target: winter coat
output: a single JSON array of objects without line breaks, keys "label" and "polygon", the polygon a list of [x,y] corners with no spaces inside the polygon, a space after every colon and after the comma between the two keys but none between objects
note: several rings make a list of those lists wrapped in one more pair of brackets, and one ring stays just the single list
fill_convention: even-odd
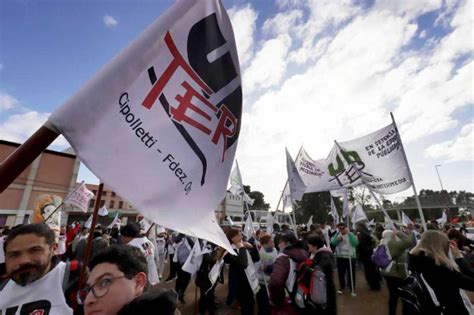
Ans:
[{"label": "winter coat", "polygon": [[[356,259],[356,249],[358,245],[358,241],[356,237],[352,232],[349,232],[344,235],[338,233],[333,236],[331,240],[331,244],[335,249],[335,254],[337,258],[345,258],[350,259],[348,258]],[[341,241],[337,239],[340,234],[344,239]]]},{"label": "winter coat", "polygon": [[451,270],[444,266],[436,265],[435,260],[432,258],[423,254],[419,255],[414,255],[408,254],[408,265],[409,269],[422,274],[424,278],[433,290],[441,306],[444,308],[443,313],[445,315],[468,315],[469,313],[464,305],[459,289],[474,291],[474,277],[472,277],[472,272],[466,264],[462,257],[455,260],[462,272]]},{"label": "winter coat", "polygon": [[287,246],[281,253],[285,255],[278,255],[275,261],[270,279],[269,285],[270,299],[273,304],[277,306],[282,306],[285,301],[285,290],[286,282],[288,278],[290,270],[290,257],[298,265],[307,259],[308,253],[302,249],[291,246]]},{"label": "winter coat", "polygon": [[319,266],[325,275],[326,281],[327,299],[327,303],[325,308],[319,308],[317,314],[334,315],[337,313],[336,298],[336,289],[334,279],[335,259],[333,254],[331,250],[327,247],[323,247],[318,250],[315,255],[313,259],[315,265]]}]

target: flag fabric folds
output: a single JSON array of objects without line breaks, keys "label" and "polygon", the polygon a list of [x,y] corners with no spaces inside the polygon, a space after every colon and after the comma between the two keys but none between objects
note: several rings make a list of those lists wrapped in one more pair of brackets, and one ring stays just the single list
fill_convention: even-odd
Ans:
[{"label": "flag fabric folds", "polygon": [[299,173],[298,172],[294,162],[291,156],[285,147],[286,153],[287,166],[288,178],[288,184],[291,198],[292,202],[301,200],[306,190],[306,187]]},{"label": "flag fabric folds", "polygon": [[120,228],[121,223],[121,219],[119,219],[119,212],[117,211],[115,216],[113,220],[107,227],[107,229],[113,229],[111,228],[116,227]]},{"label": "flag fabric folds", "polygon": [[74,190],[69,194],[66,197],[63,201],[65,205],[71,205],[78,208],[82,211],[87,212],[89,204],[90,199],[94,197],[94,195],[91,191],[87,189],[86,185],[82,182],[79,187]]},{"label": "flag fabric folds", "polygon": [[83,163],[105,184],[132,204],[142,215],[163,226],[186,234],[208,240],[233,252],[213,213],[225,195],[227,182],[235,153],[241,126],[242,96],[240,69],[232,27],[226,11],[218,0],[203,1],[178,1],[172,6],[125,49],[109,62],[70,99],[50,116],[49,121],[68,141]]},{"label": "flag fabric folds", "polygon": [[351,187],[364,184],[373,191],[384,194],[393,194],[408,189],[411,185],[408,166],[405,161],[401,144],[395,126],[391,124],[365,136],[349,141],[339,143],[340,147],[335,144],[326,159],[314,160],[302,149],[296,160],[296,166],[307,188],[307,192],[314,192],[334,190],[344,187]]},{"label": "flag fabric folds", "polygon": [[339,215],[332,196],[331,195],[330,199],[331,215],[336,223],[340,222]]},{"label": "flag fabric folds", "polygon": [[181,269],[183,270],[194,276],[199,269],[201,265],[202,261],[202,252],[200,243],[198,239],[196,239],[190,253]]},{"label": "flag fabric folds", "polygon": [[439,225],[443,225],[447,223],[448,222],[446,210],[443,210],[442,217],[437,219],[436,220]]},{"label": "flag fabric folds", "polygon": [[270,211],[267,212],[266,223],[266,231],[268,234],[272,234],[273,232],[273,224],[275,223],[275,219],[274,217]]},{"label": "flag fabric folds", "polygon": [[402,211],[401,210],[402,214],[402,226],[408,226],[409,224],[413,224],[412,220]]},{"label": "flag fabric folds", "polygon": [[245,223],[244,230],[244,234],[247,238],[247,240],[251,238],[255,233],[255,230],[253,224],[252,218],[250,213],[248,211],[247,213],[247,217]]},{"label": "flag fabric folds", "polygon": [[242,193],[243,191],[245,194],[243,186],[242,178],[238,164],[237,160],[236,159],[235,164],[235,165],[230,175],[230,182],[231,186],[228,190],[234,195],[238,195]]},{"label": "flag fabric folds", "polygon": [[92,225],[93,215],[91,214],[87,220],[84,225],[84,227],[90,229]]},{"label": "flag fabric folds", "polygon": [[356,206],[353,210],[352,217],[351,219],[354,225],[359,222],[364,220],[368,220],[366,215],[361,206],[360,205],[356,205]]}]

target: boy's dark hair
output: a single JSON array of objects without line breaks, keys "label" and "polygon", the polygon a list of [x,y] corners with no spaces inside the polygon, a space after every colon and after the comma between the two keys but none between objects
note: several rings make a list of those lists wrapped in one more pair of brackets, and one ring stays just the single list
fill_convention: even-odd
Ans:
[{"label": "boy's dark hair", "polygon": [[338,228],[343,227],[347,227],[347,225],[345,223],[341,222],[337,224],[337,226]]},{"label": "boy's dark hair", "polygon": [[55,245],[55,234],[48,225],[41,223],[39,224],[34,224],[20,225],[13,228],[8,235],[5,240],[3,247],[4,252],[6,252],[7,247],[10,242],[20,235],[33,234],[37,235],[39,237],[44,237],[47,244],[51,246]]},{"label": "boy's dark hair", "polygon": [[89,265],[89,269],[91,270],[97,265],[103,263],[108,263],[116,265],[119,270],[123,272],[126,278],[131,279],[140,272],[147,274],[147,262],[145,257],[143,253],[137,248],[132,246],[126,245],[112,245],[107,248],[99,252],[90,260]]},{"label": "boy's dark hair", "polygon": [[325,243],[323,239],[318,235],[315,235],[313,234],[309,236],[307,240],[307,243],[313,246],[314,246],[319,249],[320,248],[324,247]]},{"label": "boy's dark hair", "polygon": [[286,244],[295,245],[297,242],[298,241],[295,235],[291,232],[286,232],[288,233],[283,234],[280,240],[283,240]]}]

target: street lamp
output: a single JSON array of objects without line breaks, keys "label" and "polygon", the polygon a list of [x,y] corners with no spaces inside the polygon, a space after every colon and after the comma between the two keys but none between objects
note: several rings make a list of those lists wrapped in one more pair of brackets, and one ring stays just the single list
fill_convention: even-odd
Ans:
[{"label": "street lamp", "polygon": [[435,167],[439,181],[440,182],[441,190],[444,190],[440,175],[438,169],[438,167],[443,166],[440,164],[436,165],[435,166]]}]

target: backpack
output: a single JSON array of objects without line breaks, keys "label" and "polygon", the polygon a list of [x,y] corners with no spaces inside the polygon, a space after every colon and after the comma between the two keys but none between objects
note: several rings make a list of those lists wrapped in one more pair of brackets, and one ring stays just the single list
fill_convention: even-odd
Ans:
[{"label": "backpack", "polygon": [[421,273],[413,272],[409,276],[405,281],[405,283],[397,288],[397,292],[404,303],[404,307],[409,314],[417,314],[422,315],[426,314],[435,315],[439,315],[443,314],[443,310],[439,303],[433,290],[426,281]]},{"label": "backpack", "polygon": [[390,252],[388,246],[383,244],[380,244],[375,248],[371,257],[372,260],[376,266],[383,269],[387,268],[391,264],[393,260],[390,254]]},{"label": "backpack", "polygon": [[[290,293],[291,300],[294,305],[301,309],[315,310],[317,304],[324,307],[327,303],[327,284],[325,274],[319,266],[315,265],[311,259],[307,259],[306,261],[301,262],[293,272],[295,273],[293,287]],[[291,257],[290,262],[291,264]]]}]

